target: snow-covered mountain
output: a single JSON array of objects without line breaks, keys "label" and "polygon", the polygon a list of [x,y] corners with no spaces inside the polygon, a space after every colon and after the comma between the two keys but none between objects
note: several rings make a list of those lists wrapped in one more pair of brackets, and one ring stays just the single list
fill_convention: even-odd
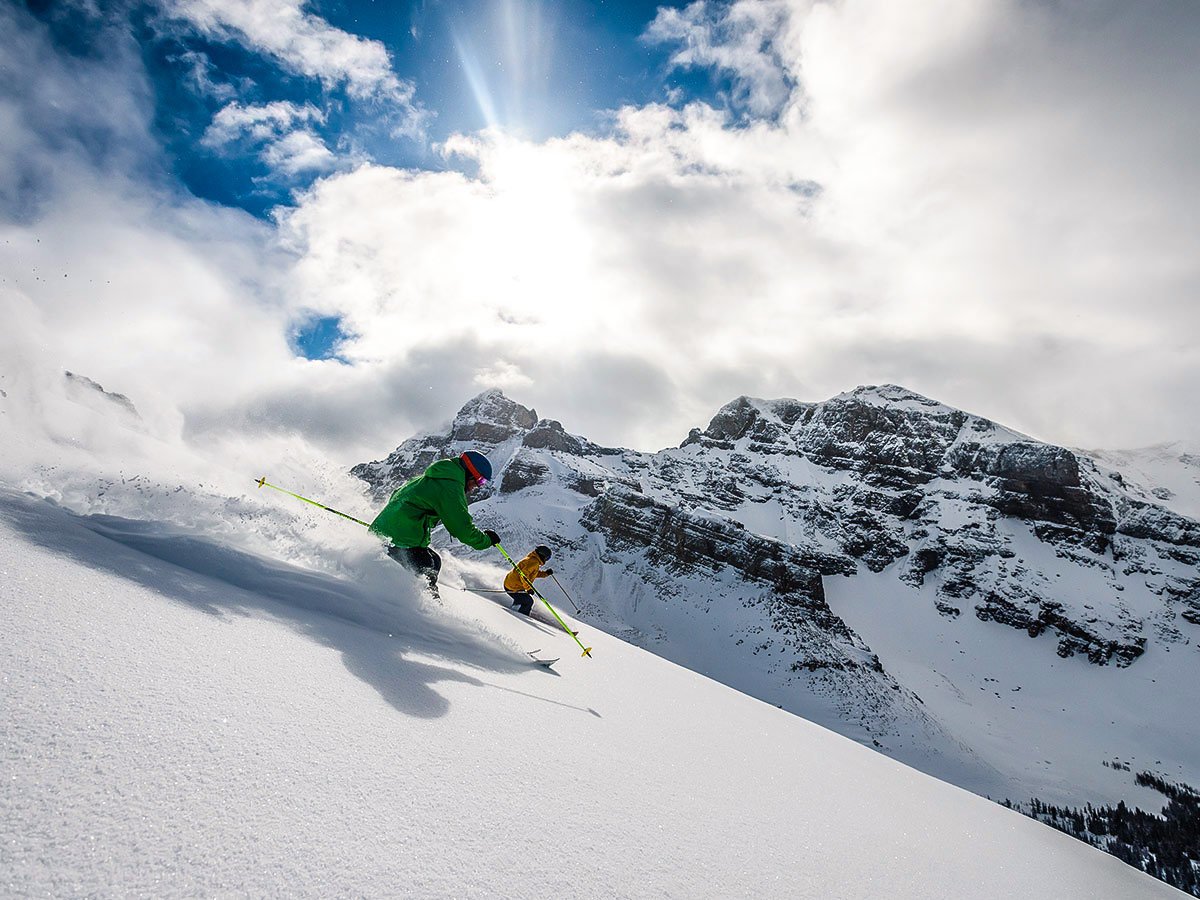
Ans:
[{"label": "snow-covered mountain", "polygon": [[[377,501],[434,460],[472,447],[489,454],[497,474],[473,509],[477,521],[500,532],[510,552],[523,554],[542,541],[556,549],[552,564],[586,620],[664,657],[839,732],[945,780],[993,798],[1073,804],[1126,802],[1157,810],[1163,799],[1133,780],[1139,768],[1182,783],[1200,783],[1200,723],[1193,694],[1200,679],[1200,523],[1167,504],[1151,469],[1123,476],[1118,459],[1055,447],[892,385],[863,387],[821,403],[737,398],[674,448],[648,453],[601,447],[491,390],[468,402],[445,431],[410,438],[384,460],[356,466]],[[572,608],[552,584],[547,595]],[[1171,496],[1184,497],[1176,475]]]}]

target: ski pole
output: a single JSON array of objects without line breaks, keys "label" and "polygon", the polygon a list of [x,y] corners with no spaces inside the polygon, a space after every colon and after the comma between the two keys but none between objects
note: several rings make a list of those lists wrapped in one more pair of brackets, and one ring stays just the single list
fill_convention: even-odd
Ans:
[{"label": "ski pole", "polygon": [[575,609],[577,613],[581,613],[580,609],[558,581],[555,575],[551,572],[551,577],[560,588]]},{"label": "ski pole", "polygon": [[361,520],[312,500],[286,490],[265,481],[265,477],[257,479],[256,483],[260,488],[264,486],[270,487],[303,501],[350,520],[356,522],[369,528],[370,524]]},{"label": "ski pole", "polygon": [[545,604],[565,631],[572,636],[583,650],[582,655],[590,657],[592,648],[584,646],[576,634],[568,628],[559,615],[519,568],[504,548],[497,542],[496,546],[529,587],[532,592]]}]

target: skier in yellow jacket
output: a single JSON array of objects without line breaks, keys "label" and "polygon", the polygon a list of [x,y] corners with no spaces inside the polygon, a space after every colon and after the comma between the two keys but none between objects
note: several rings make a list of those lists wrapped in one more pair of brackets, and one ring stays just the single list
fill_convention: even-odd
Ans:
[{"label": "skier in yellow jacket", "polygon": [[513,605],[519,607],[519,613],[530,616],[533,604],[532,590],[535,579],[547,577],[553,574],[553,570],[549,568],[541,568],[549,559],[551,555],[550,549],[544,545],[539,545],[527,556],[516,564],[515,568],[508,573],[504,581],[504,588],[513,601]]}]

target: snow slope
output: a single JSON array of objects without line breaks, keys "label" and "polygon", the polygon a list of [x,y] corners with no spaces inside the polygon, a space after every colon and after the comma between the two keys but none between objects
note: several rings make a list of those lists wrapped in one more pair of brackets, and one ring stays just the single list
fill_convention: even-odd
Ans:
[{"label": "snow slope", "polygon": [[[364,562],[357,575],[312,571],[240,549],[215,534],[154,520],[79,515],[7,488],[0,492],[0,667],[3,671],[4,760],[0,868],[6,897],[544,897],[1030,898],[1134,898],[1184,895],[1076,840],[583,625],[594,659],[581,659],[571,638],[517,619],[486,597],[449,590],[443,607],[426,607],[400,570],[381,557]],[[489,562],[447,560],[446,584],[500,575]],[[563,655],[553,673],[526,664],[520,651],[539,647]],[[239,533],[244,503],[208,530]]]},{"label": "snow slope", "polygon": [[1083,451],[1110,470],[1120,472],[1125,482],[1142,493],[1146,499],[1193,519],[1200,519],[1200,448],[1179,442],[1165,444],[1130,450],[1099,450]]}]

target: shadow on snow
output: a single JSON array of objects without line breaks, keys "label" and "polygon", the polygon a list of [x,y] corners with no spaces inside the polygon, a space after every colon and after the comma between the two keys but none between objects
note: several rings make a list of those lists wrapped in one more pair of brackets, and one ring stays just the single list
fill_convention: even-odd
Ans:
[{"label": "shadow on snow", "polygon": [[221,617],[267,614],[326,647],[339,651],[348,671],[377,690],[386,702],[404,714],[427,718],[446,715],[450,703],[433,688],[440,681],[457,681],[481,687],[492,686],[457,669],[411,658],[415,654],[443,658],[491,672],[529,671],[529,665],[512,650],[457,621],[433,615],[420,607],[408,575],[397,568],[395,599],[387,600],[369,587],[250,554],[201,537],[171,534],[171,525],[102,515],[78,515],[28,494],[0,490],[0,514],[28,540],[52,552],[68,556],[85,567],[111,573],[208,614]]}]

